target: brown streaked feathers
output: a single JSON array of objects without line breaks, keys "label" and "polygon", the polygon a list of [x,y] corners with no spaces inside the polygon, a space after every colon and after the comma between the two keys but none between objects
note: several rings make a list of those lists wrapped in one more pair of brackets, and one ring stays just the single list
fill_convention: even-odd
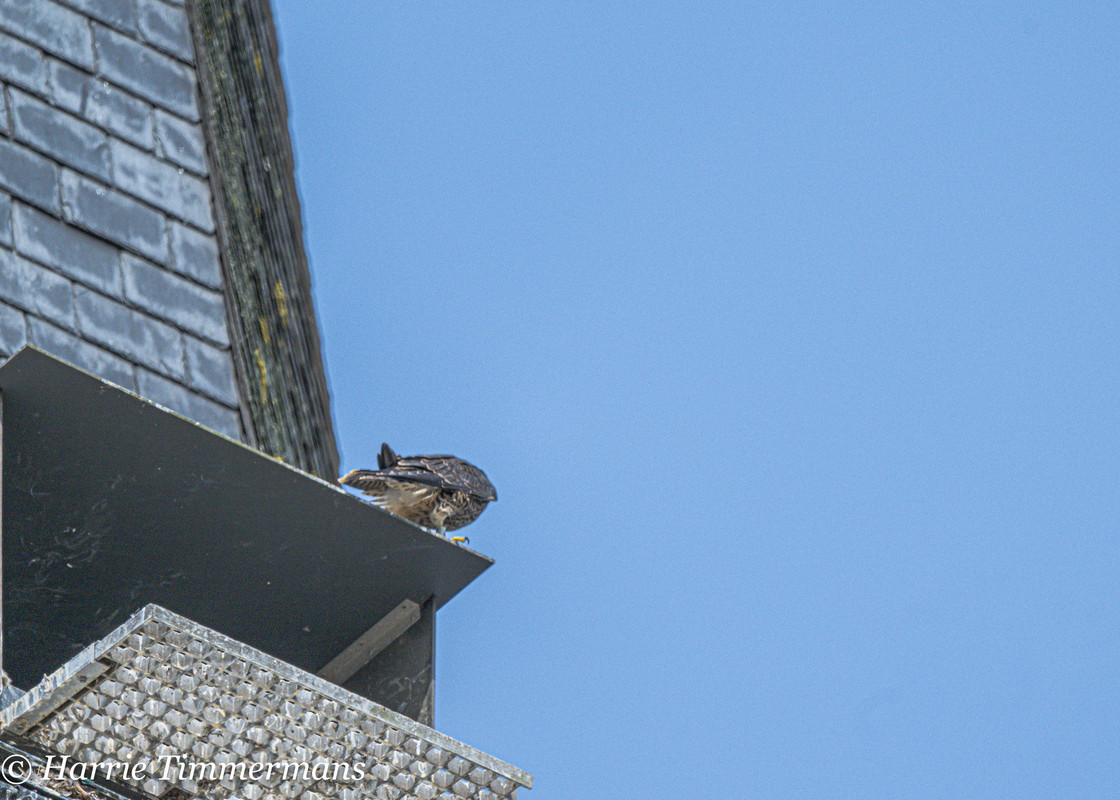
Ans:
[{"label": "brown streaked feathers", "polygon": [[399,456],[384,442],[378,457],[378,470],[353,470],[338,480],[341,484],[354,487],[371,496],[380,507],[425,527],[437,530],[456,530],[474,521],[482,512],[488,503],[497,499],[496,490],[482,471],[464,460],[449,455]]}]

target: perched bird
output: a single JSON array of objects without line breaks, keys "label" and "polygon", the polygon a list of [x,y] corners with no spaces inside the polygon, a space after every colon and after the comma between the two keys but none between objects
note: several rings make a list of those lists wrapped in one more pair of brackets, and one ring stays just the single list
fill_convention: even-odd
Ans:
[{"label": "perched bird", "polygon": [[399,456],[384,442],[378,457],[378,470],[353,470],[338,480],[341,484],[354,487],[373,497],[377,505],[395,514],[425,527],[441,532],[458,529],[472,522],[482,513],[488,502],[497,500],[496,490],[482,471],[464,460],[449,455]]}]

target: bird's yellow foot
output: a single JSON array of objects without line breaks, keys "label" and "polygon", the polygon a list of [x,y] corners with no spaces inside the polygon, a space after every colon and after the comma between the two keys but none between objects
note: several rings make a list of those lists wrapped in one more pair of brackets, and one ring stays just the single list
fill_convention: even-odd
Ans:
[{"label": "bird's yellow foot", "polygon": [[469,544],[469,538],[462,536],[454,536],[450,537],[450,541],[460,544]]}]

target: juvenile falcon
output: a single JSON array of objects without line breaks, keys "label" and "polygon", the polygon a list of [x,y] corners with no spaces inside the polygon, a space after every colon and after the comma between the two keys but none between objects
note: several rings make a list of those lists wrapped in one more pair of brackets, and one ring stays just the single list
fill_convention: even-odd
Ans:
[{"label": "juvenile falcon", "polygon": [[378,457],[378,470],[353,470],[338,480],[341,484],[354,487],[373,497],[376,504],[388,511],[423,526],[440,532],[458,529],[472,522],[482,513],[488,502],[497,500],[496,491],[482,470],[461,459],[449,455],[399,456],[384,442]]}]

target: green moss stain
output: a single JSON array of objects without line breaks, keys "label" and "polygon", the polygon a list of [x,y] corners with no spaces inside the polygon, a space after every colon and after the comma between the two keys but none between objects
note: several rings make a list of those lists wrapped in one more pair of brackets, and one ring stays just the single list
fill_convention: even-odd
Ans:
[{"label": "green moss stain", "polygon": [[198,63],[222,251],[222,260],[231,301],[232,348],[244,386],[243,394],[258,449],[331,481],[338,476],[338,464],[310,288],[310,278],[302,241],[302,223],[293,179],[294,167],[278,65],[276,41],[266,0],[195,0],[188,5],[199,36]]}]

